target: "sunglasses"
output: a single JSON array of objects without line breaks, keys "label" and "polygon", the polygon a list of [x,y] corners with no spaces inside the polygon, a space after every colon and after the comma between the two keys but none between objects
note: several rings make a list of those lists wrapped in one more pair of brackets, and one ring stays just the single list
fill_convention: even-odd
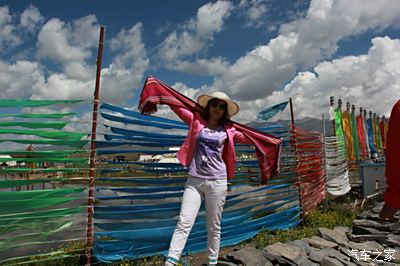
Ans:
[{"label": "sunglasses", "polygon": [[218,102],[219,101],[212,101],[214,102],[210,102],[210,106],[214,108],[217,108],[221,110],[225,110],[227,109],[227,105],[226,103],[222,101]]}]

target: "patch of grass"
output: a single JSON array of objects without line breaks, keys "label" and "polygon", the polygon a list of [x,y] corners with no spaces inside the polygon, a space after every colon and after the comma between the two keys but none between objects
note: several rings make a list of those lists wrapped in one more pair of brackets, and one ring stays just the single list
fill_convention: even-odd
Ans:
[{"label": "patch of grass", "polygon": [[52,249],[43,251],[47,254],[33,256],[26,258],[22,258],[3,263],[5,265],[17,265],[20,263],[24,262],[24,265],[35,266],[59,266],[80,265],[84,265],[86,257],[83,255],[85,252],[86,243],[83,241],[79,242],[71,242],[67,244],[59,246],[56,250]]},{"label": "patch of grass", "polygon": [[319,227],[324,227],[330,229],[340,226],[350,227],[357,214],[362,210],[360,208],[352,207],[352,205],[346,202],[338,203],[332,201],[328,201],[317,209],[311,212],[305,217],[302,225],[298,227],[286,230],[271,231],[263,230],[254,237],[252,241],[254,241],[257,248],[261,249],[268,245],[279,242],[286,242],[311,237],[315,235],[319,235],[318,230]]}]

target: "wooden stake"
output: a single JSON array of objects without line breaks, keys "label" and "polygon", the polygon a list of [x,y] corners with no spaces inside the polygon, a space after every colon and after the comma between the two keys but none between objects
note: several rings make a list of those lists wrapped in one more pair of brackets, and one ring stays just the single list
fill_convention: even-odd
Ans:
[{"label": "wooden stake", "polygon": [[88,195],[87,206],[88,216],[87,223],[86,246],[86,265],[90,265],[93,245],[93,214],[94,192],[95,166],[96,142],[97,117],[99,100],[100,81],[101,71],[102,54],[103,50],[104,42],[104,26],[100,26],[100,32],[99,43],[97,61],[97,67],[95,88],[94,97],[93,108],[92,129],[91,138],[90,161],[89,178]]}]

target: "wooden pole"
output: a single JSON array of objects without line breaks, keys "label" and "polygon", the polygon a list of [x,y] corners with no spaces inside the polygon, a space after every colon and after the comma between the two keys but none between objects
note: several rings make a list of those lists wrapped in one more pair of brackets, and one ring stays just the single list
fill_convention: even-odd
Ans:
[{"label": "wooden pole", "polygon": [[293,131],[294,129],[295,124],[294,120],[294,116],[293,107],[292,100],[293,99],[289,98],[290,107],[291,119],[291,124]]},{"label": "wooden pole", "polygon": [[94,97],[93,107],[92,130],[91,137],[90,160],[89,178],[88,195],[87,208],[88,216],[87,223],[86,246],[86,265],[90,265],[93,245],[93,214],[94,192],[95,165],[96,141],[97,117],[99,101],[99,93],[100,85],[101,67],[102,57],[104,42],[104,26],[100,26],[100,30],[99,43],[97,61],[97,67],[95,88]]},{"label": "wooden pole", "polygon": [[[333,136],[336,136],[336,128],[335,119],[334,117],[332,121],[333,125]],[[330,99],[330,105],[333,109],[334,107],[334,96],[331,96]],[[334,113],[334,110],[333,111]]]},{"label": "wooden pole", "polygon": [[[292,101],[292,98],[289,98],[290,111],[291,117],[291,142],[293,149],[294,147],[294,151],[296,158],[296,165],[297,163],[297,156],[296,139],[295,130],[294,113]],[[299,194],[299,203],[301,210],[301,214],[300,212],[301,218],[301,224],[304,224],[304,217],[305,215],[303,211],[303,204],[301,186],[301,180],[297,172],[297,183]]]}]

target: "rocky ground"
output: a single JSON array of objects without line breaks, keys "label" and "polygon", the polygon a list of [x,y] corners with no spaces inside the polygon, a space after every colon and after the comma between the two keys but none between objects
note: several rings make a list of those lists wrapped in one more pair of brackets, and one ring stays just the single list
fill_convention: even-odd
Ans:
[{"label": "rocky ground", "polygon": [[230,252],[221,255],[219,266],[232,266],[236,265],[257,266],[282,265],[323,265],[327,266],[352,265],[400,265],[400,222],[384,222],[379,219],[378,214],[384,203],[378,203],[373,209],[364,211],[358,215],[351,228],[345,227],[337,227],[332,230],[324,228],[319,228],[320,236],[315,236],[285,243],[276,243],[268,246],[261,250],[251,247],[246,247],[239,249],[234,249]]}]

